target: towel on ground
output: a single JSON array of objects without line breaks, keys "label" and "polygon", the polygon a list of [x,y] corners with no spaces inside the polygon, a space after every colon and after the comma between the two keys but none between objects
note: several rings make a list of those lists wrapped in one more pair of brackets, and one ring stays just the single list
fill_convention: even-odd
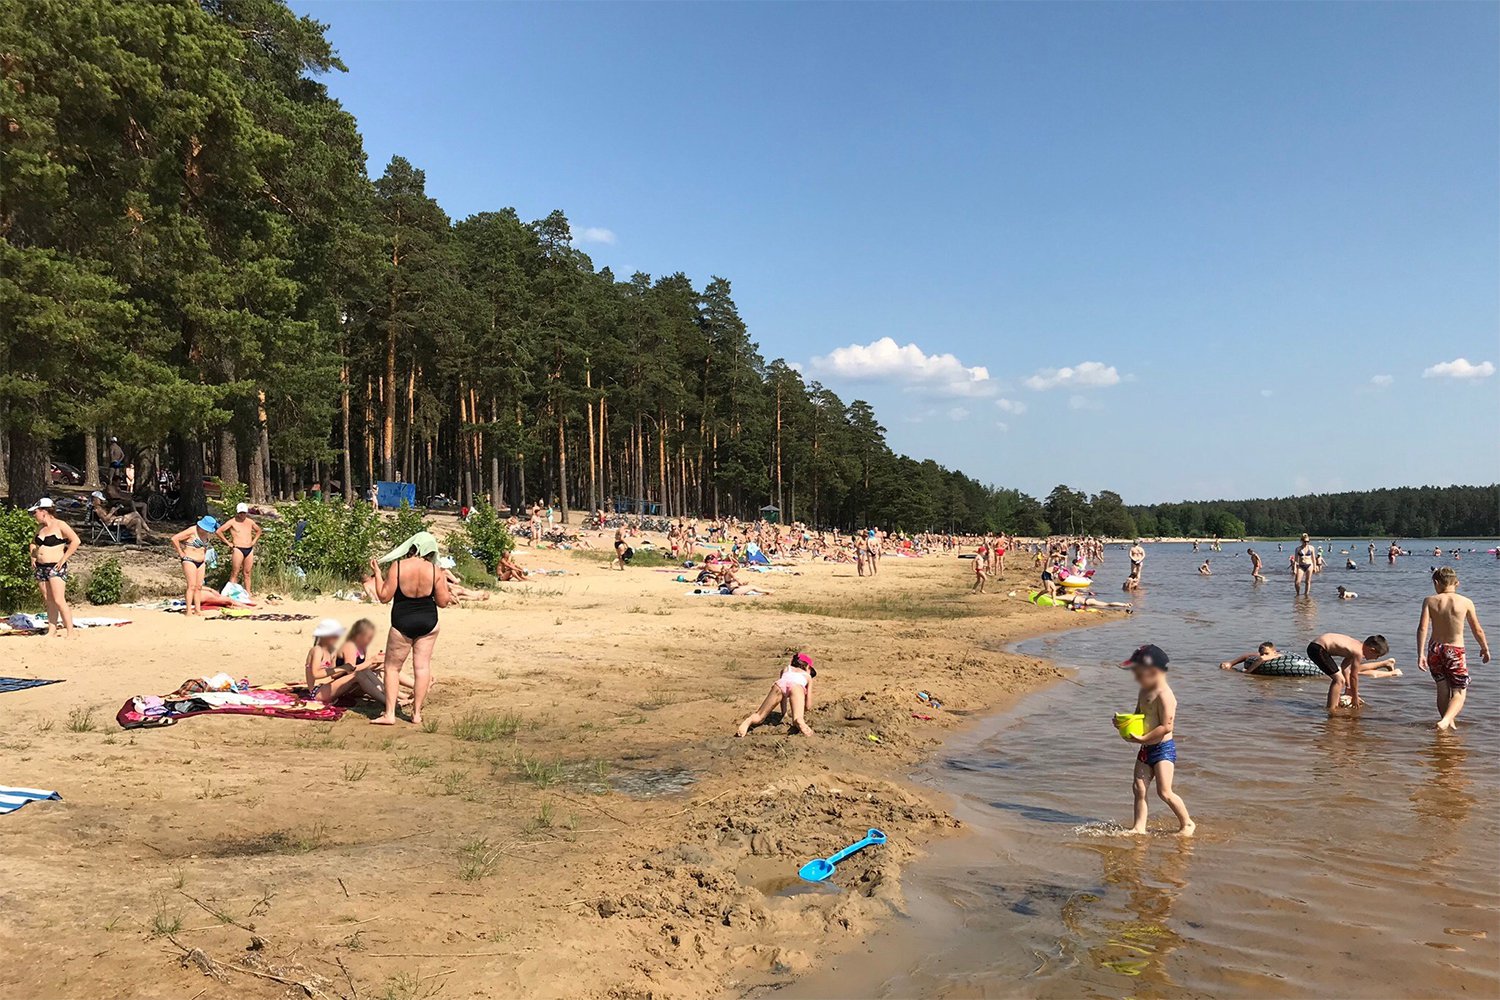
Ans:
[{"label": "towel on ground", "polygon": [[15,811],[30,802],[44,800],[60,800],[61,796],[58,792],[18,787],[0,786],[0,815]]},{"label": "towel on ground", "polygon": [[115,717],[117,722],[124,729],[159,727],[175,724],[178,719],[204,714],[234,714],[333,722],[341,718],[345,708],[306,699],[301,690],[288,686],[256,688],[217,692],[209,691],[204,678],[189,678],[178,690],[163,696],[136,696],[126,701]]},{"label": "towel on ground", "polygon": [[59,679],[45,679],[0,677],[0,693],[7,693],[63,682]]}]

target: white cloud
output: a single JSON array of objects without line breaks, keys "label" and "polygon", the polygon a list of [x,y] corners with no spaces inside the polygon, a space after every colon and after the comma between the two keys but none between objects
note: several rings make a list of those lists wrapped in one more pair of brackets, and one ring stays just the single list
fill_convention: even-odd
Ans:
[{"label": "white cloud", "polygon": [[1469,362],[1466,358],[1460,357],[1453,361],[1436,364],[1426,369],[1423,373],[1424,378],[1444,377],[1458,379],[1472,379],[1485,378],[1493,375],[1496,369],[1492,362],[1486,361],[1476,364]]},{"label": "white cloud", "polygon": [[948,409],[948,415],[951,420],[956,421],[962,421],[968,418],[970,411],[964,407],[960,406],[956,406]]},{"label": "white cloud", "polygon": [[1387,374],[1376,374],[1370,379],[1370,383],[1374,386],[1380,388],[1385,388],[1391,386],[1394,381],[1394,376]]},{"label": "white cloud", "polygon": [[1098,410],[1103,408],[1101,403],[1088,397],[1074,393],[1068,400],[1068,407],[1072,410]]},{"label": "white cloud", "polygon": [[1264,398],[1271,398],[1274,394],[1274,390],[1268,388],[1264,388],[1259,391],[1261,396]]},{"label": "white cloud", "polygon": [[1009,426],[1006,422],[1000,421],[995,421],[995,427],[1001,432],[1006,432],[1009,430]]},{"label": "white cloud", "polygon": [[1062,387],[1069,388],[1098,388],[1116,385],[1122,380],[1115,366],[1107,366],[1100,362],[1086,361],[1076,366],[1042,370],[1025,380],[1027,387],[1039,391]]},{"label": "white cloud", "polygon": [[1027,408],[1025,403],[1019,401],[1006,398],[1000,398],[995,401],[995,405],[1003,412],[1016,415],[1024,414]]},{"label": "white cloud", "polygon": [[865,345],[853,344],[837,348],[827,355],[813,358],[810,367],[826,374],[853,380],[885,381],[904,384],[908,389],[925,391],[938,395],[956,397],[986,396],[995,390],[987,368],[965,366],[952,354],[928,354],[912,342],[902,346],[889,336]]},{"label": "white cloud", "polygon": [[617,242],[617,236],[611,229],[600,227],[585,227],[578,233],[578,241],[586,243],[595,243],[613,245]]}]

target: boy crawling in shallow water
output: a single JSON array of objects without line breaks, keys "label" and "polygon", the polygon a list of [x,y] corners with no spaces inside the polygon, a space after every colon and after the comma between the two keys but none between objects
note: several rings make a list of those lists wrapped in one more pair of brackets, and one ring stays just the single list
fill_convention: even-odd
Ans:
[{"label": "boy crawling in shallow water", "polygon": [[1121,665],[1131,669],[1140,688],[1136,711],[1145,716],[1146,731],[1140,736],[1128,736],[1128,740],[1141,746],[1134,767],[1133,777],[1134,809],[1133,824],[1128,833],[1144,835],[1147,831],[1147,792],[1150,783],[1155,780],[1159,797],[1173,811],[1179,822],[1179,834],[1192,837],[1196,827],[1183,801],[1173,790],[1176,753],[1174,734],[1176,699],[1166,679],[1170,657],[1157,646],[1148,644],[1140,647]]}]

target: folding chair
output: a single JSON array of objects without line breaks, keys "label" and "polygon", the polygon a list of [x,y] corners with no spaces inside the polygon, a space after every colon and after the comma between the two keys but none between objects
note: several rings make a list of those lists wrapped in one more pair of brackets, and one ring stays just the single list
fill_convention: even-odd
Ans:
[{"label": "folding chair", "polygon": [[108,543],[117,544],[122,544],[121,532],[118,526],[107,524],[98,517],[92,505],[87,509],[87,524],[89,531],[91,544],[99,544],[101,539],[108,539]]}]

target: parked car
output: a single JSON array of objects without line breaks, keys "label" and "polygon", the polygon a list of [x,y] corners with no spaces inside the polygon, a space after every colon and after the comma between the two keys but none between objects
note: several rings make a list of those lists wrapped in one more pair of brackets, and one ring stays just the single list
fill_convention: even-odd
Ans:
[{"label": "parked car", "polygon": [[84,474],[77,468],[67,463],[53,460],[50,464],[50,482],[55,485],[79,486],[84,483]]}]

